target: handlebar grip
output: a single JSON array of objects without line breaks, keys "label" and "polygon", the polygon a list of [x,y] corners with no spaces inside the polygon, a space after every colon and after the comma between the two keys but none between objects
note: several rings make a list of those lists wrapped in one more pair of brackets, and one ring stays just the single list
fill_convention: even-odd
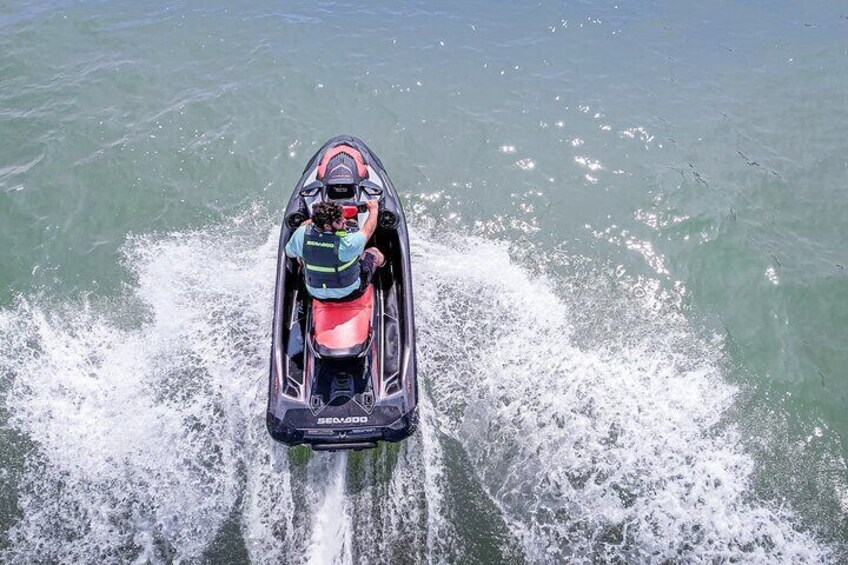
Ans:
[{"label": "handlebar grip", "polygon": [[[363,213],[367,211],[367,207],[366,203],[357,203],[357,210],[359,213]],[[378,211],[380,211],[384,209],[384,204],[383,200],[378,200]]]}]

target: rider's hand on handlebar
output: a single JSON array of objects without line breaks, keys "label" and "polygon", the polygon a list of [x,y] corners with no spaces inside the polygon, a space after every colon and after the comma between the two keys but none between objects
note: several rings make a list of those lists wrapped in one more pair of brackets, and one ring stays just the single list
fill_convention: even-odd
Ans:
[{"label": "rider's hand on handlebar", "polygon": [[367,210],[369,213],[374,213],[378,212],[379,204],[378,200],[374,199],[375,200],[368,200],[365,202]]}]

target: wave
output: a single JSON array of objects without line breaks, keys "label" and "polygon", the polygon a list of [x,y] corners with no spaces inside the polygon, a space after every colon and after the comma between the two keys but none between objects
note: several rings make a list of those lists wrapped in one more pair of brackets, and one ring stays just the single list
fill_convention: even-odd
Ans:
[{"label": "wave", "polygon": [[[121,297],[57,300],[44,295],[23,297],[0,314],[0,376],[9,425],[31,443],[22,477],[15,485],[19,517],[7,532],[1,559],[8,562],[150,562],[249,561],[258,563],[662,561],[711,562],[723,560],[821,562],[833,557],[829,546],[802,528],[792,511],[752,496],[751,478],[756,463],[743,449],[738,430],[727,417],[738,391],[722,378],[720,344],[695,338],[682,316],[658,310],[575,276],[566,284],[519,266],[500,243],[471,238],[461,247],[437,242],[424,230],[413,237],[422,399],[422,430],[408,441],[360,454],[319,454],[282,448],[267,437],[264,425],[277,230],[259,208],[200,230],[129,237],[122,251],[128,282]],[[612,313],[617,316],[590,330],[584,321]],[[593,292],[567,293],[588,284]]]}]

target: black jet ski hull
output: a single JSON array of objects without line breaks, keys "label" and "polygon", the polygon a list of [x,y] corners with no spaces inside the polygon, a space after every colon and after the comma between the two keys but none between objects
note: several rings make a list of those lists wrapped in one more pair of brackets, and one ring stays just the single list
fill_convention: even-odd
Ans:
[{"label": "black jet ski hull", "polygon": [[[317,450],[362,449],[376,446],[379,441],[401,441],[413,433],[418,425],[418,392],[411,268],[407,228],[399,197],[380,161],[361,140],[351,136],[339,136],[330,140],[313,156],[296,186],[288,203],[281,228],[276,284],[266,427],[274,439],[288,445],[308,444]],[[379,225],[368,246],[376,246],[386,256],[386,265],[378,270],[374,278],[374,305],[371,325],[372,333],[367,350],[351,359],[327,359],[318,354],[310,339],[312,324],[311,300],[305,288],[299,263],[285,256],[284,248],[295,229],[309,214],[309,207],[324,199],[358,203],[371,199],[380,199]],[[336,194],[316,180],[318,166],[324,154],[341,144],[348,145],[360,153],[368,167],[368,178],[351,194]]]}]

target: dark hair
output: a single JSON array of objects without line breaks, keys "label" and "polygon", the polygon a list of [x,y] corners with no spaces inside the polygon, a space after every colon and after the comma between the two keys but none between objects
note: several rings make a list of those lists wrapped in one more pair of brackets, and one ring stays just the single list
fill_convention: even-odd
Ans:
[{"label": "dark hair", "polygon": [[327,225],[331,225],[335,222],[341,220],[343,216],[341,206],[333,202],[328,202],[324,201],[315,205],[312,210],[312,217],[316,225],[320,228],[322,228]]}]

